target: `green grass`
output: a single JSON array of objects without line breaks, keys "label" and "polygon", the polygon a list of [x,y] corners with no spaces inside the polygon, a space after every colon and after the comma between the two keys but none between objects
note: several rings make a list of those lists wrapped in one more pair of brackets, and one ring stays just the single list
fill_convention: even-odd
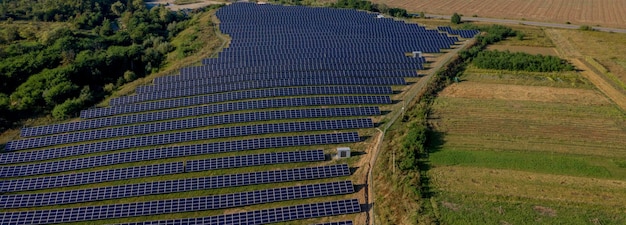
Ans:
[{"label": "green grass", "polygon": [[453,225],[478,224],[514,224],[518,225],[555,224],[600,224],[604,225],[615,224],[626,224],[626,215],[607,208],[576,204],[566,205],[548,201],[538,201],[534,199],[530,199],[502,196],[487,196],[479,194],[462,194],[446,193],[445,195],[441,195],[436,203],[441,215],[440,222],[443,224]]},{"label": "green grass", "polygon": [[614,177],[610,171],[609,165],[604,166],[588,161],[587,157],[575,156],[570,156],[559,154],[538,154],[534,152],[525,152],[474,150],[470,151],[444,148],[443,150],[431,154],[429,159],[434,166],[445,165],[453,165],[488,168],[517,170],[541,173],[589,177],[626,179],[626,177]]},{"label": "green grass", "polygon": [[174,4],[178,5],[182,5],[191,4],[202,2],[202,0],[175,0],[174,3]]}]

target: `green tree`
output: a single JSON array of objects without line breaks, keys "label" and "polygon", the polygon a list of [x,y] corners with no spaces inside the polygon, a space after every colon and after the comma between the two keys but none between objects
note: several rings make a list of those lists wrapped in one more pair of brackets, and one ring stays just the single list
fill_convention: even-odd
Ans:
[{"label": "green tree", "polygon": [[460,24],[461,22],[461,17],[458,13],[454,13],[451,18],[451,23],[456,24]]},{"label": "green tree", "polygon": [[420,16],[419,14],[420,18],[425,18],[426,17],[424,12],[422,12],[424,11],[420,12]]}]

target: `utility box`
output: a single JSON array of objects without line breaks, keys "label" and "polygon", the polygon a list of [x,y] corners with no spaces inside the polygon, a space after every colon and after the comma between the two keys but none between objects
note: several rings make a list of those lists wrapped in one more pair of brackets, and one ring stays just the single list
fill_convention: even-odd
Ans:
[{"label": "utility box", "polygon": [[350,156],[350,152],[352,150],[348,147],[340,147],[338,148],[337,149],[337,156],[335,156],[339,159],[344,158],[349,158]]},{"label": "utility box", "polygon": [[422,56],[422,52],[420,51],[414,51],[412,52],[413,58],[421,58]]}]

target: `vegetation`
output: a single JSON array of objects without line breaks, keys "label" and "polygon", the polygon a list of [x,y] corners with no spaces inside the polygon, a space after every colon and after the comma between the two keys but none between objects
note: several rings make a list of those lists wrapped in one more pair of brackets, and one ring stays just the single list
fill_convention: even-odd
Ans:
[{"label": "vegetation", "polygon": [[391,8],[384,4],[373,4],[372,2],[363,0],[338,0],[336,3],[332,4],[332,7],[341,8],[347,8],[363,10],[374,12],[378,12],[391,15],[395,17],[409,17],[409,15],[405,9],[399,8]]},{"label": "vegetation", "polygon": [[481,51],[472,61],[472,63],[479,68],[486,69],[494,69],[514,71],[545,72],[570,71],[574,69],[573,67],[564,60],[554,56],[532,55],[527,53],[519,52],[500,51],[494,50],[496,51]]},{"label": "vegetation", "polygon": [[461,17],[458,13],[454,13],[451,17],[451,23],[456,24],[460,24],[461,22]]},{"label": "vegetation", "polygon": [[[89,1],[85,0],[73,1],[67,0],[51,1],[20,0],[0,3],[0,18],[5,19],[2,30],[4,34],[0,39],[0,75],[3,82],[0,85],[0,111],[4,117],[0,120],[0,128],[5,129],[22,119],[50,114],[58,119],[64,119],[75,115],[78,111],[99,101],[124,84],[159,70],[164,64],[169,53],[177,49],[170,42],[178,33],[188,27],[190,15],[171,11],[162,6],[147,9],[141,0],[111,0]],[[17,32],[23,24],[42,23],[37,21],[49,21],[62,24],[50,29],[42,29],[36,33]]]}]

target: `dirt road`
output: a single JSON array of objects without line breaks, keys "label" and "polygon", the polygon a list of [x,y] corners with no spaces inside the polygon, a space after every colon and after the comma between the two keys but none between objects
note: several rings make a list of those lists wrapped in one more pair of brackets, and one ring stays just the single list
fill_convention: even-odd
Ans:
[{"label": "dirt road", "polygon": [[626,111],[626,96],[616,89],[613,85],[603,78],[604,75],[584,59],[582,54],[572,45],[566,37],[561,34],[559,30],[551,29],[546,29],[545,32],[550,37],[557,48],[561,57],[567,59],[577,68],[581,70],[581,74],[591,82],[602,92],[606,95],[623,110]]},{"label": "dirt road", "polygon": [[200,8],[215,4],[229,4],[229,3],[222,1],[200,0],[196,3],[182,5],[178,5],[174,4],[175,0],[150,0],[152,1],[147,1],[145,2],[149,7],[159,5],[166,5],[166,9],[167,8],[171,10],[176,11],[183,9],[193,9]]}]

